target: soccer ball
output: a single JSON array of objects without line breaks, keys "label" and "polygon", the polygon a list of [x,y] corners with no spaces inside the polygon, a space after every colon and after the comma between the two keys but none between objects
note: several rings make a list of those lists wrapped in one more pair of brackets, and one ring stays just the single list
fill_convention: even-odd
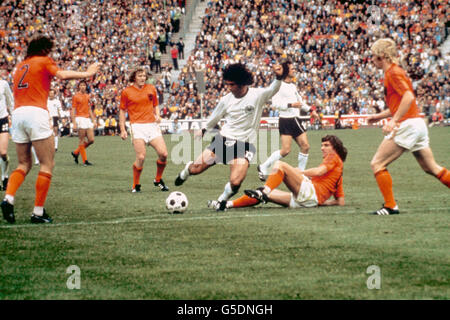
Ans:
[{"label": "soccer ball", "polygon": [[187,208],[188,204],[188,200],[185,194],[184,193],[177,191],[173,191],[175,192],[170,193],[166,200],[166,207],[169,211],[169,213],[176,213],[180,214],[184,212]]}]

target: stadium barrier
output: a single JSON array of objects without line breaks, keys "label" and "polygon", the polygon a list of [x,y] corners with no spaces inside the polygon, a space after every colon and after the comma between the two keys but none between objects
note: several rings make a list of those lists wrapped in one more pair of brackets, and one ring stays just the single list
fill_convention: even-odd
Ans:
[{"label": "stadium barrier", "polygon": [[[359,127],[369,126],[367,119],[368,115],[343,115],[340,120],[341,122],[341,128],[351,128],[355,126],[355,124]],[[184,120],[180,119],[178,121],[181,126],[181,130],[198,130],[206,127],[207,119],[196,119]],[[278,129],[278,117],[262,117],[260,123],[260,129]],[[322,117],[321,129],[333,129],[335,126],[335,117],[332,115]],[[310,116],[301,116],[300,119],[305,127],[311,129],[319,129],[320,125],[311,122]],[[170,130],[172,126],[173,120],[162,119],[160,126],[163,132]],[[383,119],[374,124],[374,126],[381,126],[387,123],[388,119]],[[422,114],[420,115],[423,117],[426,115]]]}]

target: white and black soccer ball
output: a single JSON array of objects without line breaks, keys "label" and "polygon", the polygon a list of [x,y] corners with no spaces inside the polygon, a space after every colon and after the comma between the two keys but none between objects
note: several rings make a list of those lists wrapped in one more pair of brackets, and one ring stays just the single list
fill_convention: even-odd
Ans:
[{"label": "white and black soccer ball", "polygon": [[188,205],[188,200],[185,194],[179,191],[175,191],[171,193],[170,193],[166,200],[166,207],[169,211],[169,213],[178,213],[178,214],[182,213],[187,209]]}]

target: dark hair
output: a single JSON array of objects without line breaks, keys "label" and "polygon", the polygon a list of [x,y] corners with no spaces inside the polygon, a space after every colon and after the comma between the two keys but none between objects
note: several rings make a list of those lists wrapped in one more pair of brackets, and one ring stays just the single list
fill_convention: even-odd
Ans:
[{"label": "dark hair", "polygon": [[49,38],[45,36],[38,36],[30,41],[30,42],[27,49],[26,58],[27,58],[34,56],[46,56],[49,54],[53,47],[53,41]]},{"label": "dark hair", "polygon": [[226,67],[223,74],[223,79],[229,81],[233,82],[238,85],[249,85],[253,84],[254,78],[253,80],[253,75],[244,65],[240,63],[235,63],[237,64],[231,64]]},{"label": "dark hair", "polygon": [[283,73],[281,77],[283,79],[284,79],[288,76],[289,72],[289,66],[293,64],[292,60],[289,58],[285,58],[281,63],[281,65],[283,69]]},{"label": "dark hair", "polygon": [[85,80],[81,80],[81,82],[80,80],[77,86],[77,88],[81,88],[80,87],[81,84],[85,84],[86,88],[88,87],[87,82]]},{"label": "dark hair", "polygon": [[130,83],[131,82],[135,82],[136,81],[136,77],[137,73],[144,72],[146,74],[146,78],[148,78],[148,75],[145,69],[141,68],[137,68],[139,69],[135,69],[131,74],[129,78]]},{"label": "dark hair", "polygon": [[347,150],[344,146],[342,142],[337,136],[333,135],[327,135],[321,139],[322,142],[326,142],[326,141],[330,142],[334,149],[341,159],[343,161],[345,161],[347,156]]}]

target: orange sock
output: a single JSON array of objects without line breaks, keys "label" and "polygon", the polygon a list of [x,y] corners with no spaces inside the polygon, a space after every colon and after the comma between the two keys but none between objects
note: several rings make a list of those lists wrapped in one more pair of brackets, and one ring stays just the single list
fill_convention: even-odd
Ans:
[{"label": "orange sock", "polygon": [[137,184],[140,184],[140,176],[143,169],[143,167],[140,168],[136,167],[133,163],[133,190]]},{"label": "orange sock", "polygon": [[26,175],[25,171],[24,171],[20,169],[15,169],[11,174],[8,181],[7,189],[5,195],[10,195],[14,197],[17,191],[25,179]]},{"label": "orange sock", "polygon": [[385,168],[384,170],[377,172],[375,175],[376,180],[384,199],[384,206],[393,209],[396,205],[396,203],[394,198],[393,189],[393,184],[391,176],[388,171]]},{"label": "orange sock", "polygon": [[259,203],[259,202],[257,199],[246,196],[248,195],[244,195],[239,198],[233,201],[232,200],[233,206],[233,208],[247,207],[255,205]]},{"label": "orange sock", "polygon": [[87,160],[87,156],[86,151],[84,144],[83,145],[79,145],[79,152],[81,155],[83,162],[83,163]]},{"label": "orange sock", "polygon": [[35,207],[43,207],[47,196],[51,181],[52,177],[52,174],[47,173],[40,171],[38,175],[35,188],[36,188],[35,204]]},{"label": "orange sock", "polygon": [[80,152],[80,146],[75,150],[72,152],[76,155],[78,155]]},{"label": "orange sock", "polygon": [[444,168],[443,168],[436,177],[445,185],[449,188],[450,188],[450,171],[448,169]]},{"label": "orange sock", "polygon": [[165,162],[163,162],[158,159],[156,162],[157,164],[157,171],[155,179],[156,182],[159,182],[161,180],[165,167],[167,163],[167,161]]},{"label": "orange sock", "polygon": [[276,189],[283,181],[284,177],[284,172],[281,170],[279,169],[275,172],[270,174],[265,184],[265,186],[269,187],[272,190]]}]

